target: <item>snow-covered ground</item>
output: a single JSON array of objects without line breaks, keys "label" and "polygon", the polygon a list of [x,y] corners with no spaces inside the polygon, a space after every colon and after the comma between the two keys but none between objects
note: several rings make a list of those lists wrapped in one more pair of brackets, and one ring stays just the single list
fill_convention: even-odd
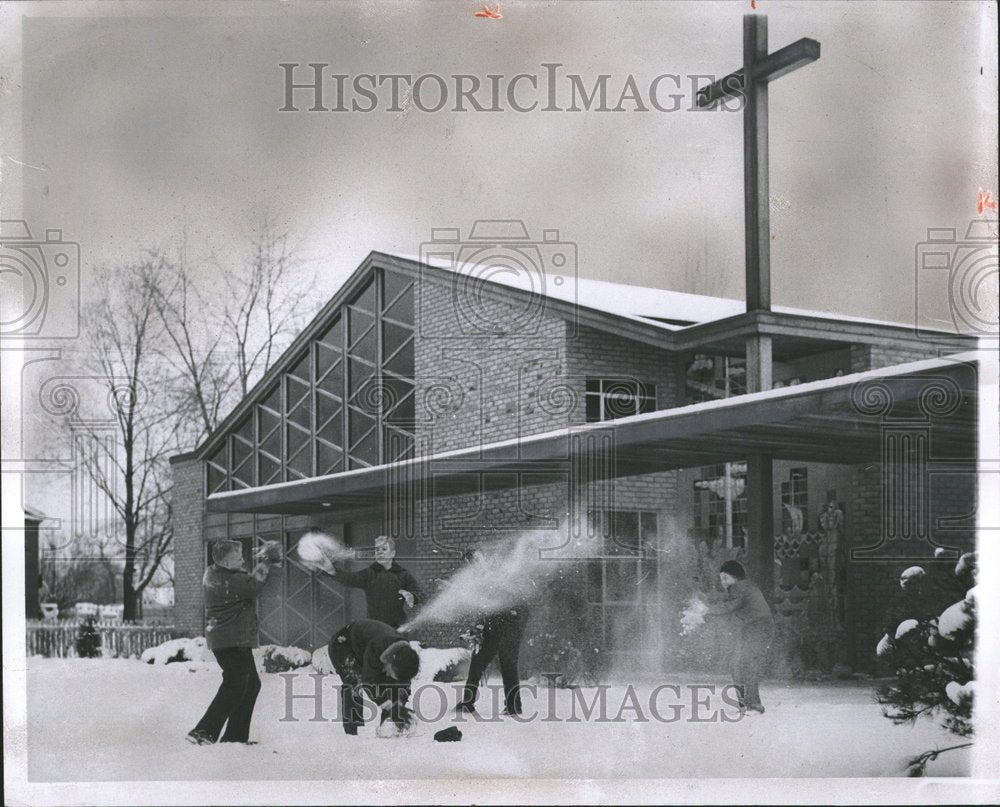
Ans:
[{"label": "snow-covered ground", "polygon": [[[574,695],[568,690],[555,690],[557,722],[475,722],[468,718],[457,724],[465,736],[460,743],[434,743],[432,733],[453,724],[454,715],[421,726],[417,736],[403,739],[378,739],[372,722],[356,737],[346,737],[337,721],[312,722],[313,704],[297,701],[294,722],[283,722],[286,683],[277,675],[265,673],[251,733],[258,745],[191,746],[184,738],[212,698],[221,677],[212,663],[144,664],[137,660],[28,659],[28,756],[30,781],[404,779],[476,777],[599,778],[903,776],[906,759],[926,750],[955,744],[956,740],[930,719],[911,726],[895,726],[881,716],[870,687],[857,684],[785,684],[769,681],[761,690],[768,712],[735,722],[692,722],[688,689],[678,701],[669,690],[659,701],[661,716],[672,715],[670,703],[688,703],[679,722],[639,722],[627,710],[625,722],[566,721]],[[967,775],[968,751],[955,751],[930,764],[927,774],[939,776]],[[525,712],[549,714],[549,690],[540,686],[537,696],[524,693]],[[335,675],[323,679],[325,717],[336,712]],[[624,685],[608,691],[608,715],[614,717],[627,694]],[[312,693],[314,684],[306,667],[294,682],[296,694]],[[634,688],[645,714],[653,684],[646,682]],[[440,711],[436,694],[421,698],[425,715]],[[677,678],[671,684],[723,684],[723,680]],[[494,716],[485,691],[479,700],[485,717]],[[441,685],[447,691],[449,707],[455,704],[455,686]],[[699,716],[726,705],[716,698]],[[588,703],[594,691],[582,690]]]}]

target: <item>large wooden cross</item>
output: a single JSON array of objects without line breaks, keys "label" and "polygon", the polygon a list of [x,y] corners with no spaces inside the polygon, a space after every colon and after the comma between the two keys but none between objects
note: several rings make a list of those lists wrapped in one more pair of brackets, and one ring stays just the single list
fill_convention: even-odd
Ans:
[{"label": "large wooden cross", "polygon": [[771,54],[767,52],[767,16],[750,14],[745,16],[743,29],[744,63],[741,69],[700,90],[697,95],[698,107],[710,107],[728,97],[744,96],[745,255],[746,269],[746,302],[748,311],[770,310],[770,258],[768,158],[768,86],[769,82],[818,59],[820,55],[820,44],[813,39],[803,38]]},{"label": "large wooden cross", "polygon": [[[815,40],[804,38],[768,55],[766,15],[745,15],[743,29],[744,59],[743,68],[698,91],[698,107],[710,107],[728,97],[744,96],[744,163],[746,304],[747,312],[770,311],[770,251],[768,157],[768,82],[820,58],[820,45]],[[747,457],[747,500],[748,558],[752,575],[769,599],[773,590],[774,557],[773,466],[770,454],[754,454]],[[748,393],[770,389],[772,381],[771,336],[756,333],[748,338],[746,346],[746,380]]]}]

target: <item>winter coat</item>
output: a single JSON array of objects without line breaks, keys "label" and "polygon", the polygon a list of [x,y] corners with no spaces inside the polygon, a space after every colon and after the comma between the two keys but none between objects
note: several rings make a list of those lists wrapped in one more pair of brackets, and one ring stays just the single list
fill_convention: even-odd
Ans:
[{"label": "winter coat", "polygon": [[208,648],[212,650],[233,647],[257,647],[258,624],[255,599],[264,583],[242,570],[231,570],[213,563],[206,570],[203,577],[203,588],[206,618],[206,639]]},{"label": "winter coat", "polygon": [[377,562],[357,572],[348,571],[338,566],[334,574],[334,579],[346,586],[361,589],[365,592],[368,620],[375,620],[396,628],[406,620],[403,596],[398,592],[405,589],[413,594],[415,602],[422,601],[422,592],[414,576],[394,561],[388,570]]},{"label": "winter coat", "polygon": [[712,615],[732,614],[738,618],[744,626],[759,623],[773,624],[771,609],[759,588],[748,580],[744,579],[735,582],[728,590],[724,599],[709,606],[707,614]]},{"label": "winter coat", "polygon": [[371,619],[361,619],[350,624],[347,629],[347,638],[353,652],[359,662],[361,680],[377,703],[383,702],[386,697],[391,697],[398,703],[405,703],[408,698],[408,688],[407,683],[397,681],[386,674],[381,658],[382,654],[392,645],[398,642],[410,642],[407,637],[399,633],[391,626],[385,623]]}]

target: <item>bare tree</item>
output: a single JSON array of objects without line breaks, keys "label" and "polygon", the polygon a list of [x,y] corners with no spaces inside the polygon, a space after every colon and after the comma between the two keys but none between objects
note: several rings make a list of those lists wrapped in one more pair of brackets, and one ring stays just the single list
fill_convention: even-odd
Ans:
[{"label": "bare tree", "polygon": [[152,253],[139,262],[113,271],[100,271],[97,286],[102,298],[87,311],[89,355],[97,376],[108,395],[108,405],[114,417],[118,445],[109,450],[101,440],[89,441],[81,461],[100,491],[108,497],[120,522],[123,551],[122,589],[125,620],[136,619],[142,594],[171,546],[169,455],[182,449],[183,429],[177,427],[183,411],[169,388],[170,374],[159,350],[164,340],[156,305],[163,291],[157,286],[164,273],[164,259]]},{"label": "bare tree", "polygon": [[304,316],[303,303],[312,284],[294,277],[301,265],[287,232],[279,232],[271,220],[266,217],[257,232],[251,236],[251,255],[245,266],[224,272],[229,301],[225,309],[224,319],[228,337],[235,354],[235,368],[240,396],[245,396],[256,379],[266,371],[281,352],[283,340],[295,334]]},{"label": "bare tree", "polygon": [[178,259],[161,264],[162,275],[153,287],[154,293],[153,301],[171,349],[163,351],[164,359],[174,370],[178,388],[185,400],[179,402],[181,410],[185,410],[194,429],[191,442],[196,444],[215,429],[227,407],[236,379],[230,362],[225,360],[223,349],[227,333],[221,311],[209,303],[209,294],[200,289],[192,276],[185,248],[181,249]]}]

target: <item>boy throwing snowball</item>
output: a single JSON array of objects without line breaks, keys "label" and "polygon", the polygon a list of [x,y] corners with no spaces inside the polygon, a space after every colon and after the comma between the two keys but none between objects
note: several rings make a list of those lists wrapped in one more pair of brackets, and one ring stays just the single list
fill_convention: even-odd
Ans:
[{"label": "boy throwing snowball", "polygon": [[719,578],[726,592],[726,598],[721,602],[708,606],[705,614],[709,616],[732,614],[740,620],[742,629],[733,655],[732,674],[741,707],[748,713],[755,711],[761,713],[765,711],[760,699],[759,682],[767,663],[774,634],[774,623],[770,608],[759,588],[748,580],[745,569],[739,562],[730,560],[721,565]]},{"label": "boy throwing snowball", "polygon": [[222,669],[223,677],[219,690],[199,723],[186,737],[197,746],[219,742],[230,742],[248,743],[251,718],[261,685],[252,650],[257,644],[256,597],[266,580],[272,566],[281,561],[281,546],[275,542],[265,542],[258,552],[258,563],[251,574],[245,571],[241,544],[237,541],[223,540],[212,544],[213,563],[207,568],[203,578],[203,585],[206,614],[206,641]]}]

